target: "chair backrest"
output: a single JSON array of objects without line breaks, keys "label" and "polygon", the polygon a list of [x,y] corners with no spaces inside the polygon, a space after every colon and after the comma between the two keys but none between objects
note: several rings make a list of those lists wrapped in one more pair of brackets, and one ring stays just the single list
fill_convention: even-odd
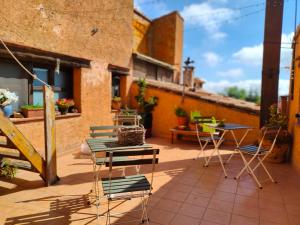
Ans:
[{"label": "chair backrest", "polygon": [[270,151],[271,153],[276,143],[278,137],[281,130],[281,127],[272,127],[264,126],[266,127],[262,127],[261,130],[262,135],[261,140],[259,144],[258,150],[259,152],[261,148],[266,147],[262,145],[264,144],[267,137],[271,145],[270,146],[268,149],[264,149]]},{"label": "chair backrest", "polygon": [[215,118],[213,117],[194,117],[194,119],[196,123],[196,128],[197,134],[200,134],[200,131],[205,132],[211,133],[215,133],[216,131],[215,129],[204,125],[207,124],[216,124],[217,122]]},{"label": "chair backrest", "polygon": [[111,138],[112,137],[116,137],[118,133],[117,134],[117,129],[121,128],[123,126],[114,125],[110,126],[110,125],[108,126],[91,126],[90,129],[90,137],[95,138],[102,138],[107,137]]},{"label": "chair backrest", "polygon": [[[109,186],[111,186],[111,183],[113,179],[112,172],[113,167],[139,166],[148,164],[152,164],[151,176],[150,185],[150,191],[152,188],[153,180],[155,168],[155,165],[158,164],[158,156],[160,151],[159,149],[149,148],[139,148],[135,149],[121,150],[107,151],[106,154],[109,160],[106,163],[106,167],[109,167]],[[137,173],[139,173],[139,168],[138,170],[136,169]]]},{"label": "chair backrest", "polygon": [[138,114],[136,109],[121,109],[120,113],[118,114],[123,115],[137,115]]},{"label": "chair backrest", "polygon": [[118,114],[114,117],[114,121],[116,125],[125,125],[123,126],[130,125],[128,126],[132,125],[136,125],[138,126],[140,122],[140,118],[141,119],[139,115],[135,114]]}]

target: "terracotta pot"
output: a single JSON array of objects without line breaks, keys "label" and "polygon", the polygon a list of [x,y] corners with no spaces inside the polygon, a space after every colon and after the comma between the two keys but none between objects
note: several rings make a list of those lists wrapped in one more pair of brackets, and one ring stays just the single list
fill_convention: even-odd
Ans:
[{"label": "terracotta pot", "polygon": [[44,109],[24,109],[23,107],[22,111],[22,115],[23,114],[25,118],[39,117],[43,117],[44,115]]},{"label": "terracotta pot", "polygon": [[190,123],[189,126],[190,130],[196,130],[196,124],[194,123]]},{"label": "terracotta pot", "polygon": [[184,127],[183,128],[187,126],[188,122],[188,118],[186,117],[177,117],[178,125],[179,129],[180,127]]},{"label": "terracotta pot", "polygon": [[121,101],[112,101],[112,109],[120,111],[118,110],[120,110],[122,105]]},{"label": "terracotta pot", "polygon": [[[286,161],[289,148],[289,144],[290,136],[287,130],[281,130],[277,139],[277,141],[273,149],[273,150],[266,159],[266,161],[273,163],[281,163],[285,161]],[[271,146],[274,139],[274,137],[270,136],[268,139],[267,135],[264,139],[262,146],[262,147],[267,149]],[[261,137],[262,139],[262,134],[261,134],[258,140],[260,144]]]}]

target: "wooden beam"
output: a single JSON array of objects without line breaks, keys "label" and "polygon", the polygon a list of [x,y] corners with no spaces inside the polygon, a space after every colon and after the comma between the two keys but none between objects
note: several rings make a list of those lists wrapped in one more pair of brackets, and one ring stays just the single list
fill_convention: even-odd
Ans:
[{"label": "wooden beam", "polygon": [[55,127],[55,106],[54,93],[51,89],[50,87],[44,86],[44,113],[45,141],[45,145],[46,167],[46,183],[48,186],[58,181],[59,179],[57,175],[56,149]]},{"label": "wooden beam", "polygon": [[278,89],[280,66],[280,59],[282,27],[283,10],[284,6],[284,0],[267,0],[266,3],[265,24],[264,39],[263,57],[262,74],[261,99],[260,125],[261,127],[266,123],[269,118],[269,108],[272,104],[276,104],[278,101]]}]

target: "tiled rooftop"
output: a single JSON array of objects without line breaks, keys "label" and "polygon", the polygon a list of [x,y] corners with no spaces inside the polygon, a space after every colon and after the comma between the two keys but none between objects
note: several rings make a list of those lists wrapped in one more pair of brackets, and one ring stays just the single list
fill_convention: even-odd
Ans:
[{"label": "tiled rooftop", "polygon": [[[233,178],[242,166],[241,160],[237,155],[226,167],[229,177],[225,179],[219,164],[213,164],[207,168],[202,167],[203,163],[201,159],[193,160],[199,149],[197,143],[178,143],[171,145],[168,140],[153,138],[148,141],[161,149],[160,160],[156,170],[154,184],[154,193],[151,197],[149,210],[150,214],[150,225],[215,225],[219,224],[244,225],[300,225],[300,219],[299,215],[300,209],[300,176],[289,164],[268,164],[270,170],[280,183],[274,184],[269,181],[263,182],[264,189],[260,190],[251,178],[245,173],[237,183]],[[61,180],[55,185],[48,187],[44,187],[41,178],[36,174],[24,171],[18,171],[17,177],[11,181],[0,178],[0,224],[99,224],[96,218],[96,208],[87,204],[89,199],[88,194],[91,188],[93,177],[91,159],[78,153],[74,153],[58,157],[58,172]],[[131,201],[115,203],[115,211],[130,210],[140,206],[138,201],[132,200]],[[120,220],[125,220],[137,217],[136,213],[132,212],[124,215]],[[263,171],[258,171],[259,177],[262,181],[266,178]],[[102,207],[102,212],[107,209],[104,201]],[[101,224],[105,224],[105,220],[101,219]],[[130,222],[124,224],[139,224]]]}]

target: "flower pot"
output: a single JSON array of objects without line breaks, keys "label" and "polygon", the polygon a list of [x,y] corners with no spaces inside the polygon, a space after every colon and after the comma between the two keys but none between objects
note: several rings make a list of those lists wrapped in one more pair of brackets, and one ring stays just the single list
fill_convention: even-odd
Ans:
[{"label": "flower pot", "polygon": [[23,114],[25,118],[39,117],[43,117],[44,115],[44,109],[28,109],[22,108],[22,114]]},{"label": "flower pot", "polygon": [[153,117],[152,113],[146,113],[145,115],[144,113],[143,123],[144,127],[146,130],[145,137],[148,138],[152,137],[152,125]]},{"label": "flower pot", "polygon": [[112,101],[112,109],[120,111],[118,110],[120,110],[122,105],[121,101]]},{"label": "flower pot", "polygon": [[13,109],[11,104],[9,104],[5,106],[0,108],[2,109],[2,110],[4,114],[4,116],[9,118],[12,114],[13,116]]},{"label": "flower pot", "polygon": [[64,115],[68,113],[69,107],[65,106],[67,107],[58,107],[58,108],[61,113],[61,115]]},{"label": "flower pot", "polygon": [[178,125],[179,128],[185,128],[187,125],[188,121],[187,117],[177,117]]}]

